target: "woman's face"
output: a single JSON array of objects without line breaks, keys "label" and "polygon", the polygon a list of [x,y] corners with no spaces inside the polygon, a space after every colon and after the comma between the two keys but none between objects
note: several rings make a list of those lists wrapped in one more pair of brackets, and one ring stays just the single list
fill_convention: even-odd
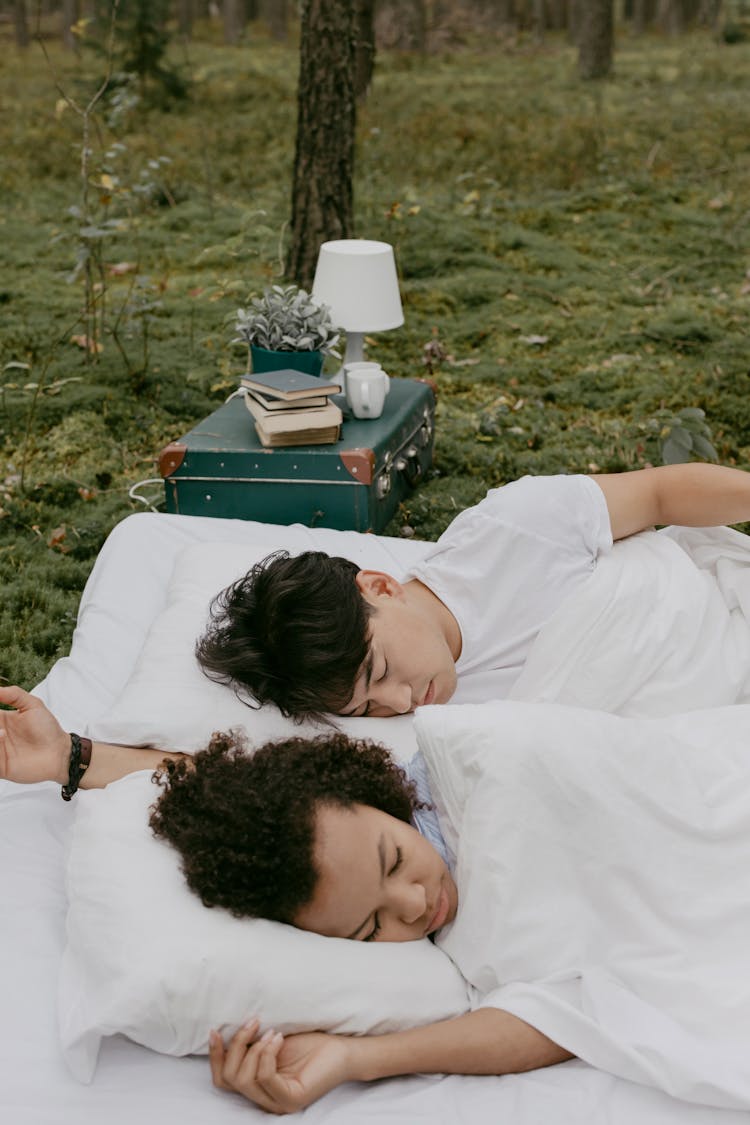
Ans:
[{"label": "woman's face", "polygon": [[448,868],[436,850],[410,825],[372,807],[356,804],[349,808],[320,803],[316,815],[315,863],[319,877],[312,900],[298,912],[293,922],[300,928],[325,935],[364,941],[398,942],[421,939],[454,919],[458,900],[457,889]]}]

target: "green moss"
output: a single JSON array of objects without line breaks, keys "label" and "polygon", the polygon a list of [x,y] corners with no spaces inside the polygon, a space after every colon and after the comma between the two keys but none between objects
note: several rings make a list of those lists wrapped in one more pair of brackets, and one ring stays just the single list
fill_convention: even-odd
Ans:
[{"label": "green moss", "polygon": [[[703,408],[722,461],[747,466],[750,458],[750,394],[747,343],[750,183],[750,104],[746,87],[750,43],[724,49],[705,33],[669,40],[620,40],[615,78],[595,91],[578,83],[571,47],[551,35],[543,50],[512,53],[490,42],[440,57],[380,56],[371,93],[360,112],[355,194],[357,235],[393,242],[398,256],[406,320],[403,329],[378,336],[370,351],[395,375],[423,374],[423,348],[436,332],[448,357],[435,372],[439,394],[435,471],[403,506],[388,530],[432,538],[487,488],[526,473],[636,468],[654,453],[649,422],[660,409]],[[229,345],[231,315],[251,292],[279,278],[288,221],[295,124],[296,49],[250,38],[250,46],[232,50],[201,41],[190,46],[191,99],[170,112],[136,110],[113,134],[101,117],[91,160],[90,201],[96,223],[118,220],[101,241],[107,304],[101,354],[91,363],[79,344],[86,331],[81,278],[74,276],[80,225],[68,209],[81,203],[79,118],[58,103],[53,76],[37,49],[0,52],[0,179],[4,268],[0,298],[0,571],[0,674],[30,686],[68,646],[84,580],[110,527],[136,508],[128,487],[154,473],[154,455],[217,405],[233,386],[244,357]],[[48,43],[62,85],[80,99],[93,88],[96,70]],[[115,140],[126,148],[105,157]]]}]

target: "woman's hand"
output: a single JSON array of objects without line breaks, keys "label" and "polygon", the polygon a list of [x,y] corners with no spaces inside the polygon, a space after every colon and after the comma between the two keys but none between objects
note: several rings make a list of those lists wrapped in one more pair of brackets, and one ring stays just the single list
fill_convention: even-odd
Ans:
[{"label": "woman's hand", "polygon": [[285,1037],[270,1030],[258,1039],[259,1020],[255,1019],[238,1031],[226,1048],[220,1035],[212,1030],[209,1040],[209,1056],[214,1086],[241,1094],[268,1112],[279,1114],[290,1113],[304,1108],[340,1084],[350,1079],[348,1038],[319,1032],[297,1034]]},{"label": "woman's hand", "polygon": [[63,784],[67,781],[71,748],[70,737],[61,727],[52,714],[40,700],[19,688],[13,686],[0,688],[0,704],[14,707],[13,711],[0,710],[0,778],[19,783],[32,783],[44,781],[53,781]]}]

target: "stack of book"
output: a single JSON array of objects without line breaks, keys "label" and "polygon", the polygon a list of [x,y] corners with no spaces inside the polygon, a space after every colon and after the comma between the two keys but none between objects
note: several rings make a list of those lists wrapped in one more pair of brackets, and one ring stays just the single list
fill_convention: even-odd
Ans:
[{"label": "stack of book", "polygon": [[332,443],[338,441],[342,419],[341,409],[331,401],[331,396],[342,391],[341,384],[289,369],[284,369],[265,373],[253,373],[242,377],[241,384],[245,391],[245,403],[254,419],[258,437],[264,446],[282,446]]}]

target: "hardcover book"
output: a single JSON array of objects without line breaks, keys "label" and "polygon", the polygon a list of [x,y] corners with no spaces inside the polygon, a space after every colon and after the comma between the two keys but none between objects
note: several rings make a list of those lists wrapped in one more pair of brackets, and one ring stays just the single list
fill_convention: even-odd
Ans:
[{"label": "hardcover book", "polygon": [[247,396],[252,396],[265,411],[272,411],[308,409],[327,406],[329,399],[328,395],[319,395],[288,400],[273,397],[244,387],[245,392]]},{"label": "hardcover book", "polygon": [[301,430],[296,432],[267,434],[263,429],[260,423],[256,421],[255,426],[259,439],[264,446],[273,447],[282,447],[287,446],[329,444],[338,442],[340,431],[339,425],[319,429]]},{"label": "hardcover book", "polygon": [[341,410],[333,403],[328,403],[322,407],[291,409],[276,412],[267,410],[251,395],[245,395],[246,407],[267,434],[280,433],[295,433],[299,431],[314,429],[322,429],[333,426],[338,427],[342,420]]},{"label": "hardcover book", "polygon": [[275,371],[248,374],[242,377],[241,384],[249,390],[286,401],[308,397],[328,396],[341,392],[343,386],[339,383],[290,369],[283,369]]}]

